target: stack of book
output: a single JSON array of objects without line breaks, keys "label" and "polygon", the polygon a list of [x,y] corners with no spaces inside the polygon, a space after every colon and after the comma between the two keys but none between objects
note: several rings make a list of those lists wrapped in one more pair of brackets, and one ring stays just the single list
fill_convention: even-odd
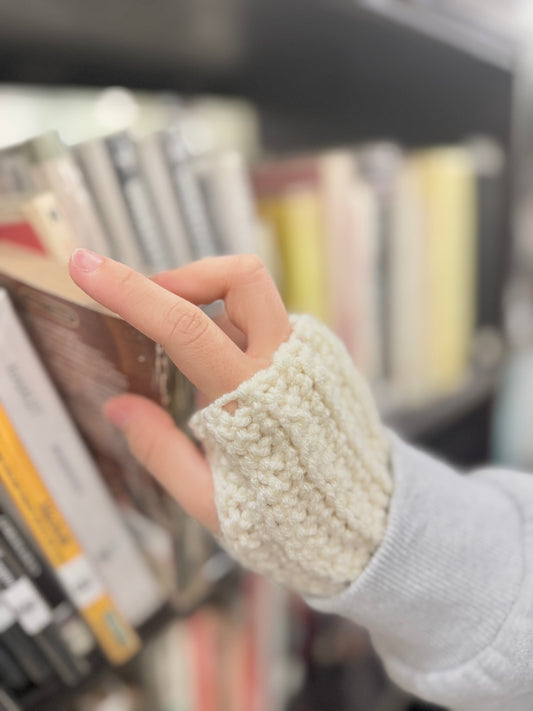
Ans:
[{"label": "stack of book", "polygon": [[15,240],[64,261],[75,247],[82,246],[115,258],[135,268],[154,271],[182,265],[194,259],[221,253],[255,251],[255,236],[257,227],[246,167],[241,155],[229,150],[206,156],[195,154],[180,123],[166,129],[137,139],[124,131],[69,147],[63,143],[57,133],[49,132],[0,151],[0,238]]},{"label": "stack of book", "polygon": [[395,143],[383,142],[289,157],[258,164],[251,173],[261,215],[276,233],[284,267],[280,287],[289,310],[311,312],[331,326],[345,342],[356,364],[378,391],[396,403],[415,403],[449,393],[461,387],[470,372],[474,339],[477,329],[499,325],[499,306],[503,248],[503,152],[493,141],[477,139],[463,145],[434,147],[408,152]]}]

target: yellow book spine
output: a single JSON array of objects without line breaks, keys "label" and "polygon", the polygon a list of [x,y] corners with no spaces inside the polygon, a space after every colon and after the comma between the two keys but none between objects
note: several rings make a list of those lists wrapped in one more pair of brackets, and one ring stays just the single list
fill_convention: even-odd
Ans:
[{"label": "yellow book spine", "polygon": [[0,405],[0,481],[33,535],[43,554],[50,564],[72,600],[89,625],[108,660],[113,664],[122,664],[132,657],[140,647],[139,637],[108,595],[81,547],[42,481],[10,421],[4,408]]},{"label": "yellow book spine", "polygon": [[459,148],[441,148],[428,151],[422,155],[422,181],[426,206],[427,248],[428,317],[427,338],[429,361],[429,380],[434,391],[446,391],[458,386],[466,374],[470,360],[475,314],[475,284],[476,218],[475,179],[472,164],[466,152]]},{"label": "yellow book spine", "polygon": [[277,232],[284,276],[281,292],[288,311],[313,314],[323,321],[327,321],[329,312],[326,284],[327,276],[326,255],[324,241],[324,223],[320,197],[314,189],[295,185],[281,194],[261,201],[260,208],[263,217],[271,222]]}]

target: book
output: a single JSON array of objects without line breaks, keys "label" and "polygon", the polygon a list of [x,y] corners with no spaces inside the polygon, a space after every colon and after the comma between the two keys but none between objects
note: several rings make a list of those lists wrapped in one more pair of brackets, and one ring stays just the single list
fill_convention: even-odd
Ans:
[{"label": "book", "polygon": [[501,298],[504,273],[502,266],[505,262],[504,236],[508,228],[505,215],[506,185],[508,174],[504,150],[494,139],[484,136],[477,136],[466,142],[465,147],[471,157],[475,174],[477,218],[476,311],[476,328],[497,330],[502,322],[503,304]]},{"label": "book", "polygon": [[152,709],[167,708],[171,711],[177,711],[172,707],[161,707],[153,706],[147,707],[145,703],[145,695],[135,679],[125,679],[117,674],[107,673],[104,677],[99,679],[98,683],[91,685],[90,689],[77,696],[74,705],[69,707],[69,711],[144,711],[148,708]]},{"label": "book", "polygon": [[257,217],[249,172],[242,155],[236,151],[222,151],[215,153],[208,153],[194,160],[194,168],[202,183],[207,205],[219,235],[219,243],[224,253],[233,254],[257,253],[258,249],[256,236],[257,230]]},{"label": "book", "polygon": [[58,205],[55,194],[51,192],[44,192],[35,194],[8,194],[0,195],[0,241],[6,241],[22,247],[27,247],[66,264],[75,245],[72,235]]},{"label": "book", "polygon": [[32,582],[44,599],[50,610],[51,617],[59,632],[64,643],[83,674],[87,673],[96,661],[95,657],[96,641],[89,628],[70,601],[66,593],[31,539],[31,535],[23,531],[23,525],[18,523],[15,508],[10,515],[6,512],[10,507],[9,497],[0,488],[0,493],[5,500],[0,508],[0,543],[17,561],[22,571]]},{"label": "book", "polygon": [[379,345],[377,351],[379,362],[376,368],[377,379],[391,381],[391,321],[390,314],[391,296],[390,292],[392,263],[390,247],[393,238],[392,229],[394,202],[398,181],[403,163],[403,152],[397,144],[390,142],[377,142],[359,147],[356,158],[359,173],[373,191],[376,199],[375,220],[376,218],[373,279],[374,287],[375,314],[377,318]]},{"label": "book", "polygon": [[146,691],[147,700],[146,704],[147,708],[159,709],[175,709],[186,711],[197,711],[198,707],[196,703],[194,683],[195,671],[193,664],[188,623],[187,619],[177,619],[170,624],[159,634],[148,642],[140,659],[140,673],[143,687]]},{"label": "book", "polygon": [[13,656],[0,641],[0,676],[5,687],[12,690],[17,694],[28,688],[31,682],[21,667]]},{"label": "book", "polygon": [[279,241],[279,250],[283,267],[280,289],[287,309],[291,311],[311,313],[327,323],[330,323],[330,305],[328,297],[328,271],[325,267],[326,253],[326,238],[324,230],[324,215],[320,192],[317,186],[319,168],[314,162],[305,158],[280,163],[266,163],[254,168],[252,175],[260,216],[272,225]]},{"label": "book", "polygon": [[167,162],[175,193],[194,259],[199,259],[220,253],[221,247],[217,241],[213,223],[208,211],[198,178],[194,171],[192,150],[184,135],[182,124],[176,123],[162,131],[161,140],[165,157]]},{"label": "book", "polygon": [[427,327],[429,316],[428,292],[430,288],[426,266],[428,261],[426,233],[425,210],[420,173],[417,168],[416,160],[407,157],[398,177],[391,218],[390,261],[389,311],[390,315],[390,374],[395,390],[395,397],[402,402],[416,402],[425,399],[430,386],[427,375],[428,352]]},{"label": "book", "polygon": [[63,683],[69,686],[73,686],[81,681],[87,675],[89,668],[83,659],[75,657],[65,644],[58,629],[53,620],[51,609],[31,580],[27,577],[15,557],[8,548],[0,540],[0,588],[3,598],[15,613],[18,621],[24,631],[35,643]]},{"label": "book", "polygon": [[372,383],[377,382],[381,374],[381,337],[377,309],[375,279],[377,264],[377,200],[374,192],[360,176],[356,176],[348,190],[347,201],[347,213],[344,225],[344,234],[343,246],[339,253],[342,263],[336,270],[338,283],[336,294],[339,299],[335,322],[337,332],[346,345],[356,365],[363,375]]},{"label": "book", "polygon": [[71,599],[83,615],[109,661],[114,664],[124,663],[139,650],[139,639],[131,626],[108,594],[97,572],[94,547],[90,548],[91,556],[87,555],[43,481],[28,453],[4,407],[4,395],[0,410],[0,481],[45,556],[54,569]]},{"label": "book", "polygon": [[142,269],[146,268],[145,259],[122,189],[119,177],[112,160],[108,145],[105,138],[95,138],[76,145],[71,149],[93,198],[100,218],[109,236],[110,248],[110,256],[122,262],[135,269]]},{"label": "book", "polygon": [[139,159],[151,195],[161,222],[162,229],[171,257],[173,266],[178,267],[186,264],[193,260],[193,251],[189,239],[183,217],[175,192],[169,166],[165,156],[161,133],[157,132],[136,139]]},{"label": "book", "polygon": [[57,132],[49,131],[16,145],[0,149],[0,192],[20,192],[24,193],[45,192],[52,192],[69,228],[73,241],[73,247],[83,246],[104,254],[109,254],[109,246],[107,238],[96,212],[94,204],[77,165],[69,150],[62,142]]},{"label": "book", "polygon": [[35,685],[43,685],[54,677],[52,668],[34,642],[25,632],[17,621],[15,613],[5,601],[0,598],[0,643],[13,658],[30,681]]},{"label": "book", "polygon": [[0,242],[7,242],[11,244],[33,250],[44,255],[50,253],[44,240],[27,216],[23,213],[22,206],[23,201],[18,195],[6,197],[4,194],[0,202]]},{"label": "book", "polygon": [[453,390],[460,386],[469,368],[473,335],[475,324],[477,231],[476,220],[476,180],[471,155],[461,146],[442,146],[422,151],[415,157],[420,173],[421,187],[424,204],[425,236],[427,255],[425,268],[428,287],[426,294],[427,304],[426,340],[428,393],[435,395]]},{"label": "book", "polygon": [[162,603],[162,593],[125,524],[97,468],[22,326],[4,290],[0,299],[4,342],[10,346],[2,349],[0,356],[1,403],[28,456],[37,466],[39,475],[62,514],[101,575],[113,598],[126,617],[135,625],[142,624]]},{"label": "book", "polygon": [[108,136],[104,140],[121,189],[122,196],[128,211],[133,228],[143,256],[143,260],[150,270],[160,271],[173,267],[172,256],[163,235],[157,212],[143,174],[135,142],[128,132],[122,131]]}]

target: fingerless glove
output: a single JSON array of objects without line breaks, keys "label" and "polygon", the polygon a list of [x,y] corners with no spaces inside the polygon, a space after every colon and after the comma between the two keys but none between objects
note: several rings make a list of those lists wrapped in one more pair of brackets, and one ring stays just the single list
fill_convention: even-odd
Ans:
[{"label": "fingerless glove", "polygon": [[[192,430],[203,444],[213,473],[216,505],[220,524],[222,546],[245,566],[304,594],[328,596],[338,593],[361,574],[384,536],[392,485],[389,463],[389,443],[367,384],[358,372],[342,343],[329,329],[310,316],[292,316],[292,334],[275,352],[271,365],[194,415],[191,421]],[[224,407],[230,403],[237,403],[233,415]]]}]

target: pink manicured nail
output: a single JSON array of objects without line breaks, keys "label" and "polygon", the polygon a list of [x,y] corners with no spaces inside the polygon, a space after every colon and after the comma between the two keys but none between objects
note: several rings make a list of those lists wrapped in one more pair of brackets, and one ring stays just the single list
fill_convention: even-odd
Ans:
[{"label": "pink manicured nail", "polygon": [[130,413],[126,407],[114,406],[111,403],[104,406],[104,414],[110,421],[114,425],[119,429],[124,429],[128,422]]},{"label": "pink manicured nail", "polygon": [[87,249],[78,248],[72,253],[71,258],[73,264],[79,269],[85,272],[90,272],[94,271],[103,264],[104,258],[97,254]]}]

